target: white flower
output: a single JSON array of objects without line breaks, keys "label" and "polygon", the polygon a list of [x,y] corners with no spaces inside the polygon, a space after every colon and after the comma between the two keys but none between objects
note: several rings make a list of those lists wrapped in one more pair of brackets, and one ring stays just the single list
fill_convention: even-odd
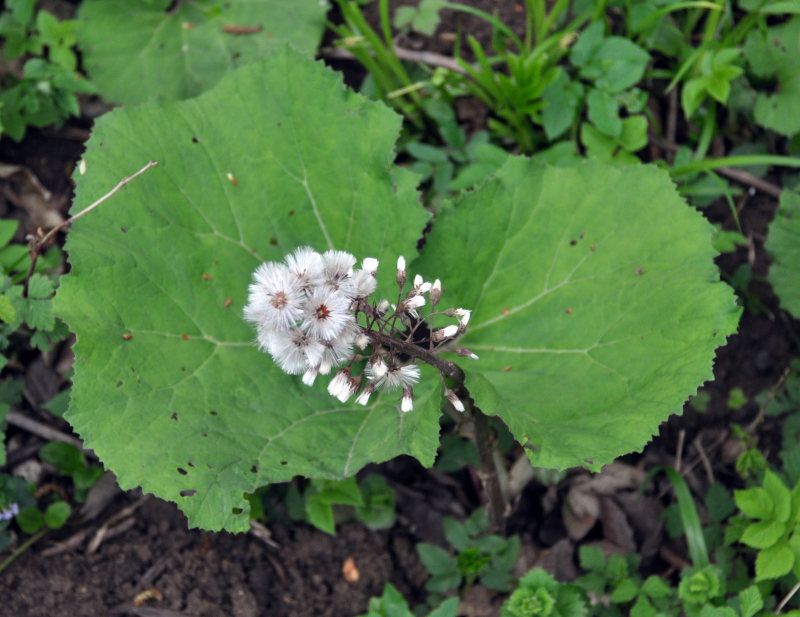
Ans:
[{"label": "white flower", "polygon": [[471,316],[471,310],[460,308],[454,309],[454,316],[458,318],[461,326],[465,328],[468,324]]},{"label": "white flower", "polygon": [[362,391],[356,399],[355,402],[360,405],[366,406],[367,405],[371,395],[375,389],[375,385],[372,383],[368,383],[366,387]]},{"label": "white flower", "polygon": [[312,367],[305,371],[302,378],[303,383],[308,386],[312,386],[320,372],[318,367]]},{"label": "white flower", "polygon": [[353,275],[353,267],[356,262],[356,258],[351,254],[344,251],[329,250],[321,255],[326,278],[328,283],[335,287],[343,280]]},{"label": "white flower", "polygon": [[322,282],[324,275],[324,268],[321,256],[311,248],[306,246],[297,248],[292,254],[287,256],[285,260],[288,268],[296,278],[299,285],[302,289],[308,289]]},{"label": "white flower", "polygon": [[244,309],[244,316],[247,321],[279,330],[285,330],[292,326],[303,317],[303,307],[304,297],[298,284],[287,267],[280,263],[262,263],[255,271],[253,275],[254,281],[249,287],[248,303]]},{"label": "white flower", "polygon": [[388,311],[390,307],[394,309],[394,305],[391,305],[387,299],[382,299],[376,307],[376,313],[380,316],[385,315]]},{"label": "white flower", "polygon": [[388,366],[385,373],[378,377],[374,371],[375,366],[370,363],[367,366],[365,371],[369,380],[374,382],[376,388],[389,389],[395,389],[399,387],[406,387],[418,382],[420,377],[420,371],[418,367],[412,364],[404,365],[392,364]]},{"label": "white flower", "polygon": [[414,287],[415,291],[419,294],[423,294],[429,292],[433,285],[429,282],[425,282],[421,276],[422,275],[416,274],[414,280]]},{"label": "white flower", "polygon": [[355,340],[355,344],[360,350],[364,350],[370,344],[371,340],[365,333],[360,331],[357,336]]},{"label": "white flower", "polygon": [[425,300],[424,296],[420,295],[416,295],[406,299],[401,305],[404,310],[412,310],[412,311],[425,305]]},{"label": "white flower", "polygon": [[376,275],[379,262],[376,258],[368,257],[362,261],[362,269],[367,272],[373,275]]},{"label": "white flower", "polygon": [[354,322],[350,322],[344,328],[336,337],[328,341],[321,341],[323,349],[319,367],[319,374],[327,375],[333,367],[340,365],[352,356],[356,339],[360,331]]},{"label": "white flower", "polygon": [[366,366],[365,371],[369,379],[373,381],[381,379],[387,373],[388,367],[380,356],[376,362],[369,361]]},{"label": "white flower", "polygon": [[377,280],[373,274],[365,270],[356,270],[350,280],[350,284],[347,289],[343,288],[342,290],[353,298],[363,298],[368,296],[376,290],[377,286]]},{"label": "white flower", "polygon": [[318,365],[323,352],[323,347],[320,342],[308,336],[299,328],[293,328],[286,331],[274,331],[269,338],[267,348],[277,364],[288,374],[299,374],[314,366]]},{"label": "white flower", "polygon": [[352,323],[355,319],[349,309],[351,302],[346,296],[327,286],[322,286],[314,288],[306,303],[302,324],[302,329],[310,336],[316,339],[331,340],[341,333],[348,323]]},{"label": "white flower", "polygon": [[337,372],[329,384],[327,389],[330,395],[333,396],[343,403],[347,401],[357,389],[359,383],[351,377],[350,369],[344,369]]},{"label": "white flower", "polygon": [[401,410],[404,414],[413,410],[413,392],[410,387],[406,387],[403,391],[401,402]]}]

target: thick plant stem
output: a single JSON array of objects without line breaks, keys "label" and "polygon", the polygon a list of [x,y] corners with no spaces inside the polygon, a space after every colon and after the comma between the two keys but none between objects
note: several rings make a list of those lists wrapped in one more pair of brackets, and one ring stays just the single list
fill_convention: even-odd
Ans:
[{"label": "thick plant stem", "polygon": [[473,402],[464,384],[465,375],[459,366],[419,346],[379,332],[370,331],[366,333],[374,343],[399,350],[412,357],[417,358],[435,367],[443,377],[449,378],[453,383],[453,390],[465,406],[465,413],[471,417],[475,428],[475,440],[481,464],[480,474],[488,505],[490,525],[495,532],[503,534],[505,525],[505,500],[501,489],[493,451],[494,443],[487,417]]},{"label": "thick plant stem", "polygon": [[478,407],[471,405],[471,412],[475,429],[475,439],[481,465],[481,478],[488,503],[488,508],[490,528],[497,533],[503,535],[505,531],[505,502],[500,485],[493,450],[494,441],[489,425],[488,418]]}]

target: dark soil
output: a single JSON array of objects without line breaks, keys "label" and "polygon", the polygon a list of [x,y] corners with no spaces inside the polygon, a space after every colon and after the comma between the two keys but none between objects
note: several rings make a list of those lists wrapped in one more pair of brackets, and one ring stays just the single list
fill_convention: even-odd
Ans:
[{"label": "dark soil", "polygon": [[[260,534],[235,535],[188,530],[184,516],[170,503],[112,489],[101,504],[27,549],[0,575],[0,615],[20,617],[135,615],[151,617],[328,617],[347,617],[364,613],[369,598],[380,593],[388,580],[413,603],[424,602],[426,573],[413,548],[419,540],[443,544],[442,520],[445,515],[463,519],[480,504],[480,484],[473,469],[447,474],[422,469],[415,461],[403,457],[372,469],[386,476],[397,493],[397,523],[391,530],[375,532],[354,521],[340,524],[335,538],[302,523],[272,524]],[[732,422],[748,424],[759,412],[751,397],[776,386],[792,358],[798,356],[800,325],[783,314],[769,285],[762,281],[770,262],[762,246],[777,206],[775,199],[758,194],[741,200],[739,216],[750,245],[718,259],[721,271],[731,273],[748,262],[756,275],[748,291],[759,303],[748,302],[739,330],[718,353],[714,380],[703,388],[711,397],[704,415],[688,406],[683,416],[673,416],[643,453],[626,457],[603,475],[614,478],[612,491],[592,486],[589,474],[577,470],[553,486],[534,479],[522,493],[508,522],[508,532],[521,535],[520,573],[539,563],[563,579],[575,576],[575,552],[581,543],[592,542],[609,550],[641,552],[648,571],[669,575],[687,563],[685,546],[666,537],[659,516],[670,497],[636,499],[644,468],[681,461],[690,485],[701,496],[714,476],[733,489],[737,477],[732,467],[739,449],[729,430]],[[25,166],[53,195],[47,207],[65,215],[71,194],[71,172],[79,159],[91,120],[85,117],[54,131],[30,130],[22,143],[0,139],[0,163]],[[69,426],[39,408],[65,385],[71,356],[67,344],[44,356],[24,351],[4,371],[3,376],[26,379],[26,400],[18,411],[68,434]],[[481,21],[447,12],[435,36],[404,35],[398,42],[408,48],[450,53],[453,33],[460,29],[487,40],[491,33]],[[17,242],[36,230],[42,213],[19,199],[27,180],[19,173],[0,180],[0,216],[18,218],[22,223]],[[35,465],[35,453],[47,441],[13,425],[7,430],[9,462],[5,472]],[[502,597],[475,588],[462,602],[460,615],[487,617],[498,614]],[[474,0],[468,3],[490,11],[498,9],[504,22],[521,29],[521,3]],[[781,425],[769,418],[759,433],[760,446],[769,456],[778,450]],[[582,493],[599,503],[599,515],[586,517],[569,498]],[[709,219],[734,229],[726,203],[704,210]],[[727,398],[733,387],[740,387],[752,401],[737,411],[728,409]],[[357,83],[362,75],[353,63],[337,61],[335,66],[346,71],[349,83]],[[472,126],[485,124],[485,112],[477,107],[464,121]],[[62,480],[39,464],[37,484]],[[106,535],[95,551],[89,546],[103,529]]]}]

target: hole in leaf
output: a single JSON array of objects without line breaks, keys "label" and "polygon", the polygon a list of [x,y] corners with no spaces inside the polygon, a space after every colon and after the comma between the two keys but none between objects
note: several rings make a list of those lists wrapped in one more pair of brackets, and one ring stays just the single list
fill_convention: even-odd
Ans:
[{"label": "hole in leaf", "polygon": [[177,412],[173,412],[173,413],[170,417],[171,419],[176,421],[178,420],[178,416]]},{"label": "hole in leaf", "polygon": [[231,511],[233,515],[240,515],[243,513],[243,509],[238,507],[234,507]]},{"label": "hole in leaf", "polygon": [[193,143],[199,143],[200,140],[195,136],[194,135],[191,139]]},{"label": "hole in leaf", "polygon": [[185,489],[180,491],[180,496],[185,497],[190,497],[194,496],[197,492],[197,490],[195,489]]},{"label": "hole in leaf", "polygon": [[217,414],[219,413],[215,410],[210,410],[210,415],[215,416],[219,415]]},{"label": "hole in leaf", "polygon": [[178,467],[177,470],[179,474],[183,475],[187,475],[188,472],[185,469]]},{"label": "hole in leaf", "polygon": [[274,236],[269,238],[269,244],[273,246],[277,246],[278,244],[278,240]]},{"label": "hole in leaf", "polygon": [[252,465],[252,466],[250,469],[251,472],[255,474],[256,473],[258,472],[258,468],[256,465]]},{"label": "hole in leaf", "polygon": [[122,386],[123,385],[123,381],[120,380],[116,382],[116,387],[118,388]]},{"label": "hole in leaf", "polygon": [[288,465],[288,461],[284,461],[286,460],[282,461],[281,460],[280,464],[286,466],[284,465]]},{"label": "hole in leaf", "polygon": [[195,466],[193,462],[189,461],[188,460],[187,465],[190,467],[194,468]]}]

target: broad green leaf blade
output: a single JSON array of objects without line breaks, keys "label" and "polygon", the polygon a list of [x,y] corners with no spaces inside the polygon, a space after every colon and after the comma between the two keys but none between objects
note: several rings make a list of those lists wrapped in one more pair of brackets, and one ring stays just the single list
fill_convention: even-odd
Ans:
[{"label": "broad green leaf blade", "polygon": [[262,57],[288,43],[307,54],[314,53],[325,28],[325,15],[328,8],[328,0],[199,0],[175,3],[169,0],[84,0],[79,8],[77,36],[87,71],[106,100],[126,104],[141,102],[151,98],[180,99],[194,96],[210,88],[233,68]]},{"label": "broad green leaf blade", "polygon": [[80,211],[151,159],[159,163],[88,215],[75,222],[67,243],[71,266],[54,302],[77,336],[73,397],[67,419],[125,487],[137,486],[180,504],[193,526],[242,530],[248,528],[246,491],[299,474],[330,479],[351,475],[365,464],[406,453],[432,465],[438,443],[439,385],[428,373],[415,392],[415,411],[401,415],[398,393],[390,393],[367,407],[340,404],[325,392],[327,377],[311,389],[284,373],[254,345],[254,333],[241,317],[253,269],[262,261],[276,261],[299,245],[347,250],[358,257],[375,256],[382,261],[377,275],[394,291],[395,261],[399,253],[411,259],[428,215],[419,204],[412,174],[390,168],[401,118],[382,105],[345,90],[335,73],[287,48],[261,62],[243,67],[198,99],[114,110],[98,121],[86,152],[87,175],[78,176],[74,212]]},{"label": "broad green leaf blade", "polygon": [[785,189],[781,194],[779,208],[775,218],[770,226],[766,247],[773,260],[769,272],[769,280],[780,300],[781,306],[791,313],[795,318],[800,318],[800,194]]},{"label": "broad green leaf blade", "polygon": [[670,413],[680,413],[683,402],[711,373],[714,350],[735,330],[740,312],[730,288],[719,282],[710,241],[712,228],[679,198],[666,173],[651,167],[614,168],[592,161],[573,168],[550,168],[513,156],[497,176],[440,215],[414,268],[427,277],[442,277],[447,304],[473,309],[471,326],[461,343],[480,356],[479,360],[458,359],[467,374],[466,386],[485,413],[501,416],[516,438],[527,445],[535,465],[561,468],[583,464],[594,469],[624,453],[641,449]]}]

